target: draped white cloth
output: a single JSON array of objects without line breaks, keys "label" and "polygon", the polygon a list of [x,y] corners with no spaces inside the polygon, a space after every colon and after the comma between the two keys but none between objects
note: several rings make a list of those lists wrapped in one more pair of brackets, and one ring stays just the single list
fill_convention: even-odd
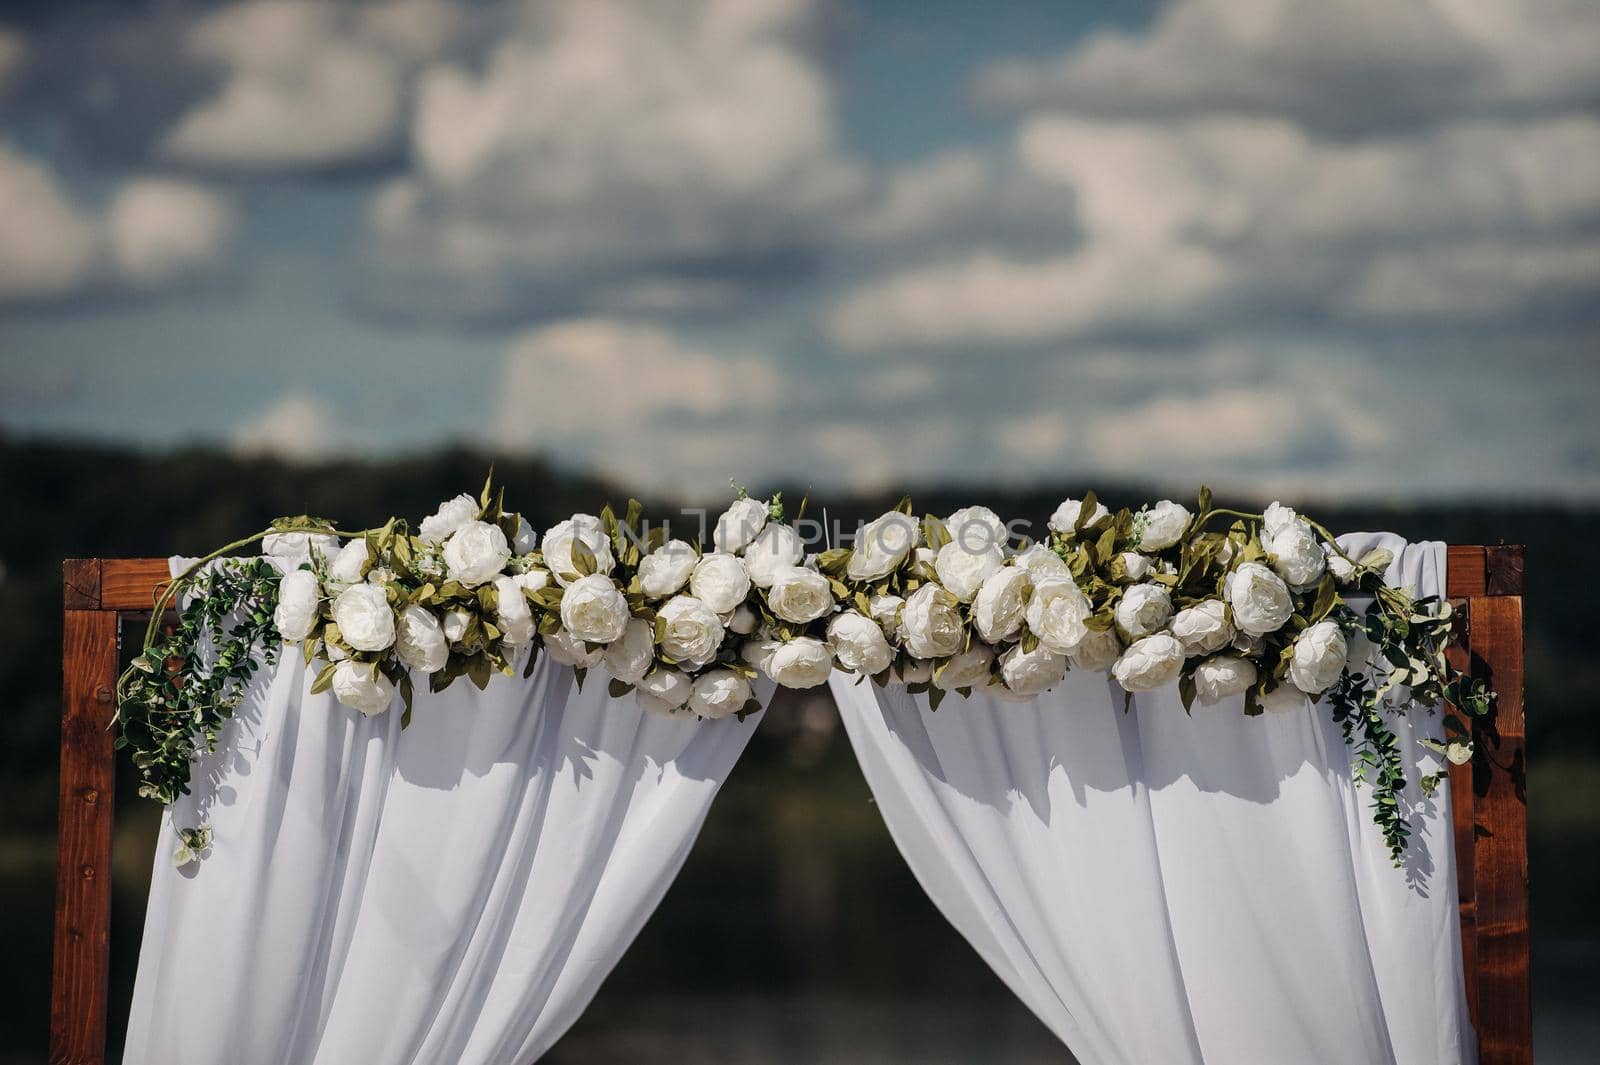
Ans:
[{"label": "draped white cloth", "polygon": [[166,815],[182,827],[209,821],[216,843],[210,860],[174,869],[175,832],[165,823],[156,861],[124,1059],[128,1065],[460,1065],[526,1062],[541,1054],[573,1023],[662,897],[686,857],[715,795],[754,731],[759,717],[703,722],[644,714],[629,698],[611,700],[599,669],[579,691],[572,671],[542,656],[530,681],[475,688],[465,680],[434,696],[420,682],[412,724],[401,738],[399,709],[369,720],[308,689],[313,675],[288,648],[278,666],[259,673],[213,756],[196,767],[196,790]]},{"label": "draped white cloth", "polygon": [[[1024,704],[975,695],[929,712],[925,698],[836,673],[831,684],[851,741],[895,842],[931,899],[996,972],[1085,1065],[1424,1065],[1460,1065],[1477,1060],[1464,996],[1448,788],[1424,801],[1414,781],[1440,764],[1416,739],[1440,734],[1439,723],[1418,709],[1397,725],[1417,806],[1407,866],[1397,871],[1369,815],[1370,791],[1353,785],[1349,751],[1324,706],[1246,718],[1239,698],[1186,715],[1175,688],[1137,696],[1126,714],[1120,689],[1104,675],[1073,672],[1057,690]],[[1359,533],[1341,541],[1352,554],[1382,545],[1396,552],[1389,583],[1436,595],[1444,591],[1444,545]]]}]

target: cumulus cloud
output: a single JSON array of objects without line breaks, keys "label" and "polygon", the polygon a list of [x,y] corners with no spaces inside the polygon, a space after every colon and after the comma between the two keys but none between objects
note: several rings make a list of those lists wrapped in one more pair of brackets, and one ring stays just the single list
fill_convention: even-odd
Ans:
[{"label": "cumulus cloud", "polygon": [[838,209],[861,186],[860,170],[838,147],[830,83],[806,48],[804,30],[813,13],[804,0],[704,0],[686,5],[598,2],[540,5],[490,56],[480,72],[449,64],[432,67],[422,78],[410,136],[414,168],[383,191],[374,204],[369,231],[374,300],[387,306],[449,314],[552,313],[605,302],[594,297],[664,276],[719,284],[709,289],[720,302],[732,288],[820,247]]},{"label": "cumulus cloud", "polygon": [[1475,115],[1511,114],[1581,107],[1600,101],[1600,9],[1588,0],[1322,0],[1173,0],[1147,29],[1101,31],[1055,60],[1003,60],[987,70],[978,83],[981,99],[1012,109],[1058,108],[1110,116],[1168,117],[1218,112],[1282,115],[1323,131],[1346,135]]},{"label": "cumulus cloud", "polygon": [[238,427],[233,434],[230,443],[235,454],[277,458],[292,462],[311,462],[327,458],[340,443],[336,417],[330,405],[316,396],[296,391],[283,396]]},{"label": "cumulus cloud", "polygon": [[0,143],[0,301],[49,302],[96,291],[150,291],[202,277],[226,251],[234,214],[227,200],[193,183],[149,178],[131,179],[117,188],[108,207],[99,214],[78,204],[48,167]]}]

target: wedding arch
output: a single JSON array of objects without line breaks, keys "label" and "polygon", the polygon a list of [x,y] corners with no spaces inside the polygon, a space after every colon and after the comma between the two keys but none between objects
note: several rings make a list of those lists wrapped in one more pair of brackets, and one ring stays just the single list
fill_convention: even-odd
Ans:
[{"label": "wedding arch", "polygon": [[[1396,866],[1404,860],[1408,830],[1404,816],[1392,811],[1394,782],[1385,783],[1393,755],[1384,748],[1384,728],[1353,720],[1359,703],[1383,697],[1345,672],[1335,688],[1335,677],[1345,661],[1345,639],[1326,618],[1342,618],[1354,641],[1369,632],[1393,661],[1412,654],[1410,673],[1402,664],[1400,678],[1455,701],[1474,704],[1457,736],[1449,740],[1447,786],[1452,821],[1461,941],[1460,970],[1481,1062],[1508,1065],[1531,1061],[1522,690],[1522,548],[1511,546],[1449,546],[1439,584],[1453,611],[1425,609],[1402,597],[1385,605],[1386,619],[1371,607],[1365,626],[1343,608],[1338,587],[1363,585],[1385,597],[1377,576],[1387,562],[1388,551],[1346,555],[1332,535],[1283,507],[1262,516],[1219,510],[1203,492],[1196,515],[1170,501],[1137,512],[1111,514],[1089,497],[1062,505],[1042,546],[1008,551],[1004,564],[986,556],[979,564],[957,557],[946,567],[938,552],[965,521],[992,525],[995,516],[982,508],[969,508],[946,519],[912,519],[909,502],[876,522],[880,539],[903,525],[914,539],[873,554],[861,539],[856,566],[847,551],[830,551],[810,563],[814,576],[794,574],[794,587],[775,592],[770,582],[756,590],[741,576],[754,566],[705,566],[703,594],[751,604],[760,616],[740,630],[730,607],[722,612],[730,644],[735,632],[753,632],[742,655],[712,657],[725,634],[723,626],[706,623],[716,633],[700,662],[696,642],[708,639],[696,625],[698,614],[664,610],[663,598],[639,592],[640,554],[660,553],[658,571],[682,569],[681,588],[702,560],[697,540],[692,558],[670,559],[661,536],[630,549],[620,532],[639,523],[635,506],[621,522],[607,509],[600,520],[582,514],[546,533],[542,550],[535,553],[534,538],[518,516],[504,511],[486,487],[479,504],[465,496],[446,504],[429,522],[453,524],[449,532],[431,539],[426,521],[414,537],[403,522],[347,535],[360,549],[330,560],[315,555],[298,569],[317,590],[298,604],[288,587],[279,600],[277,570],[235,569],[239,590],[267,582],[279,611],[255,611],[254,635],[303,644],[308,669],[316,656],[324,661],[311,692],[332,688],[341,703],[366,715],[382,713],[404,693],[409,724],[412,672],[428,673],[434,692],[461,676],[484,688],[491,670],[508,673],[530,643],[542,645],[548,659],[577,668],[578,689],[587,666],[600,667],[604,642],[623,649],[623,625],[631,618],[647,620],[643,659],[636,667],[606,658],[611,700],[633,691],[641,706],[665,714],[715,719],[760,711],[760,701],[745,678],[763,674],[789,686],[810,686],[842,669],[925,697],[919,705],[934,709],[945,691],[994,691],[993,698],[1024,699],[1060,683],[1070,656],[1055,651],[1062,626],[1075,627],[1075,639],[1086,649],[1096,633],[1108,634],[1112,655],[1071,655],[1072,667],[1110,669],[1130,705],[1134,693],[1178,682],[1185,711],[1196,698],[1208,704],[1223,696],[1243,694],[1246,714],[1258,713],[1276,689],[1299,700],[1325,692],[1339,714],[1349,710],[1343,736],[1375,772],[1374,818]],[[188,791],[189,765],[204,752],[181,739],[161,715],[194,692],[167,685],[187,654],[198,660],[197,646],[158,635],[169,618],[176,564],[166,560],[78,559],[65,563],[62,746],[54,974],[52,988],[51,1062],[103,1062],[105,1058],[110,904],[110,854],[116,747],[132,745],[144,793],[167,802]],[[418,627],[408,653],[362,653],[366,647],[394,646],[395,638],[365,645],[365,604],[356,601],[340,614],[327,600],[337,587],[382,587],[385,580],[396,581],[387,566],[414,572],[394,609],[435,613],[410,619]],[[715,555],[744,553],[768,518],[768,503],[741,497],[718,526]],[[247,681],[254,666],[238,666],[252,651],[247,644],[225,650],[224,669],[214,664],[203,688],[217,706],[226,706],[227,684]],[[881,647],[882,632],[866,620],[878,616],[878,596],[895,599],[897,625],[903,610],[921,610],[914,625],[906,612],[906,633],[894,649]],[[269,535],[302,543],[334,531],[317,519],[285,519]],[[122,622],[148,620],[147,640],[127,672],[123,673]],[[209,845],[209,828],[174,824],[183,836],[176,849],[180,863],[200,856]],[[1429,666],[1424,632],[1448,639],[1449,675]],[[557,573],[559,588],[547,581],[516,583],[529,558]],[[440,623],[455,626],[430,668],[419,668],[416,655],[426,656]],[[214,619],[187,613],[177,630],[210,630],[222,637]],[[224,717],[205,717],[215,706],[195,707],[209,746]],[[1212,516],[1241,518],[1229,533],[1206,533],[1206,522]],[[1021,618],[1030,596],[1055,609],[1048,617]],[[1256,628],[1269,634],[1265,642],[1246,621],[1259,608],[1277,619]],[[824,645],[811,619],[861,619],[841,626],[829,623]],[[596,576],[598,551],[601,573],[620,567],[614,594]],[[470,523],[475,526],[451,554],[442,541]],[[940,630],[939,604],[947,600],[956,635]],[[1232,645],[1211,639],[1222,625],[1231,633],[1236,620],[1241,630]],[[642,896],[630,902],[640,923],[655,903]],[[1208,587],[1217,572],[1216,600],[1192,593],[1195,581]],[[901,849],[912,860],[907,838],[884,809]],[[1283,638],[1271,633],[1287,620],[1298,637]],[[1180,603],[1190,603],[1186,625],[1171,616]],[[698,826],[693,810],[684,812],[689,840]],[[859,758],[872,740],[851,733]],[[919,585],[924,590],[922,607],[905,606]],[[781,505],[772,501],[773,528],[783,527]],[[936,899],[970,940],[974,933]],[[974,943],[1003,977],[1007,975],[975,938]],[[908,543],[922,544],[927,558],[911,555]],[[1021,600],[1001,598],[1015,588],[1025,586]],[[120,702],[122,739],[112,730]],[[1009,976],[1006,980],[1039,1012],[1039,1008]],[[1030,576],[1013,581],[1007,575],[1028,567]],[[480,569],[484,572],[463,582],[453,578]],[[1324,641],[1331,641],[1337,650],[1318,655]],[[414,563],[414,551],[438,557]],[[533,674],[534,654],[526,654],[527,675]],[[857,640],[852,624],[873,634]],[[388,617],[379,591],[375,608]],[[348,570],[342,582],[335,579],[341,563]],[[1495,692],[1492,708],[1484,693],[1487,686]],[[295,566],[283,567],[285,587]],[[196,567],[184,572],[187,580],[202,571]],[[439,567],[436,579],[427,576],[430,565]],[[862,728],[859,714],[846,725]],[[940,601],[928,605],[930,587]],[[1263,606],[1251,598],[1261,590]],[[965,644],[957,635],[966,624]],[[893,771],[878,764],[878,775]]]}]

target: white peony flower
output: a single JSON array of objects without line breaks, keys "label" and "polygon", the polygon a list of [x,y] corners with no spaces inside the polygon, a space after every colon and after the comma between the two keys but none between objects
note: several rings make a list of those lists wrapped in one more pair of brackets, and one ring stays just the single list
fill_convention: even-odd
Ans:
[{"label": "white peony flower", "polygon": [[1227,697],[1242,694],[1257,682],[1258,672],[1256,666],[1246,658],[1233,655],[1217,655],[1201,661],[1196,667],[1193,676],[1197,697],[1202,704],[1212,705]]},{"label": "white peony flower", "polygon": [[702,717],[713,720],[728,717],[740,711],[752,697],[751,687],[744,677],[728,669],[715,669],[707,672],[694,680],[690,697],[688,701],[689,708]]},{"label": "white peony flower", "polygon": [[679,595],[666,602],[657,613],[661,649],[667,656],[677,662],[690,664],[697,668],[707,663],[716,655],[724,637],[724,628],[718,615],[697,598],[687,595]]},{"label": "white peony flower", "polygon": [[831,621],[828,630],[829,646],[840,665],[859,674],[874,675],[886,669],[894,656],[882,629],[875,621],[853,610],[836,615]]},{"label": "white peony flower", "polygon": [[[1064,536],[1073,534],[1082,508],[1082,502],[1076,499],[1068,498],[1061,503],[1048,521],[1048,527],[1053,531]],[[1109,515],[1109,510],[1102,504],[1097,502],[1087,523],[1092,524]]]},{"label": "white peony flower", "polygon": [[754,632],[759,623],[759,617],[753,609],[747,604],[741,603],[732,613],[726,623],[726,628],[736,634],[741,635],[748,635]]},{"label": "white peony flower", "polygon": [[514,576],[514,579],[521,588],[529,592],[537,592],[551,585],[551,575],[547,570],[534,568]]},{"label": "white peony flower", "polygon": [[465,636],[467,627],[472,615],[462,607],[453,607],[446,611],[442,621],[442,630],[447,640],[452,644],[459,644]]},{"label": "white peony flower", "polygon": [[860,529],[847,565],[847,576],[854,581],[874,581],[882,578],[897,570],[920,541],[920,524],[912,517],[896,511],[885,513]]},{"label": "white peony flower", "polygon": [[772,582],[767,591],[767,602],[773,614],[780,619],[794,623],[805,623],[824,616],[832,610],[834,603],[830,582],[821,572],[801,566],[780,567],[774,573]]},{"label": "white peony flower", "polygon": [[1326,569],[1326,559],[1319,540],[1308,526],[1297,521],[1281,527],[1265,541],[1264,547],[1273,557],[1273,568],[1293,588],[1304,589],[1318,583]]},{"label": "white peony flower", "polygon": [[1274,713],[1290,713],[1306,709],[1310,705],[1308,697],[1291,684],[1283,683],[1261,697],[1260,704],[1264,710]]},{"label": "white peony flower", "polygon": [[1013,564],[1018,568],[1027,571],[1035,580],[1048,576],[1070,577],[1070,570],[1066,562],[1046,546],[1041,544],[1035,544],[1016,556]]},{"label": "white peony flower", "polygon": [[957,600],[938,584],[930,582],[917,588],[906,601],[901,611],[900,636],[906,648],[915,658],[924,659],[942,658],[954,654],[962,645],[964,633]]},{"label": "white peony flower", "polygon": [[986,578],[975,597],[971,615],[978,633],[986,642],[997,643],[1011,637],[1020,629],[1025,619],[1028,595],[1031,584],[1029,572],[1013,566],[1003,568]]},{"label": "white peony flower", "polygon": [[659,668],[647,674],[637,683],[634,694],[636,704],[648,712],[671,716],[688,702],[693,690],[692,683],[688,676],[679,670],[668,668]]},{"label": "white peony flower", "polygon": [[511,556],[510,546],[503,531],[497,525],[473,520],[458,529],[445,544],[443,553],[448,575],[466,587],[474,587],[491,581],[504,570]]},{"label": "white peony flower", "polygon": [[782,644],[778,639],[767,637],[763,637],[744,641],[739,650],[741,660],[764,674],[768,674],[768,667],[771,657]]},{"label": "white peony flower", "polygon": [[933,684],[942,690],[951,691],[959,689],[987,687],[991,682],[991,667],[994,660],[993,652],[986,646],[980,643],[974,643],[968,648],[955,654],[935,668],[933,675]]},{"label": "white peony flower", "polygon": [[1356,571],[1355,566],[1336,550],[1333,544],[1323,543],[1322,548],[1328,569],[1333,575],[1338,583],[1342,585],[1347,584],[1354,579]]},{"label": "white peony flower", "polygon": [[581,541],[595,557],[595,574],[610,574],[615,564],[610,540],[599,518],[586,514],[578,514],[554,526],[545,532],[543,554],[546,565],[559,585],[566,586],[584,575],[578,569],[573,557],[574,541]]},{"label": "white peony flower", "polygon": [[1264,635],[1279,630],[1293,614],[1293,605],[1289,590],[1281,578],[1260,562],[1248,562],[1241,565],[1225,578],[1225,596],[1231,607],[1235,626],[1244,633],[1251,635]]},{"label": "white peony flower", "polygon": [[762,588],[770,586],[774,575],[780,568],[799,564],[805,556],[804,546],[798,533],[792,526],[770,522],[746,547],[743,556],[743,562],[751,583]]},{"label": "white peony flower", "polygon": [[417,534],[425,543],[440,544],[468,523],[478,519],[481,512],[480,503],[470,495],[463,493],[441,504],[434,514],[422,520]]},{"label": "white peony flower", "polygon": [[298,532],[268,533],[261,541],[262,554],[270,558],[285,572],[292,571],[309,562],[313,552],[325,559],[330,558],[340,550],[340,540],[336,535],[329,534]]},{"label": "white peony flower", "polygon": [[372,664],[347,659],[336,664],[331,686],[336,699],[343,705],[369,718],[387,711],[396,691],[394,684]]},{"label": "white peony flower", "polygon": [[327,581],[330,591],[336,591],[362,580],[362,567],[370,560],[370,546],[363,536],[350,541],[334,555],[327,568]]},{"label": "white peony flower", "polygon": [[1167,590],[1159,584],[1148,583],[1132,586],[1125,590],[1116,605],[1114,613],[1116,623],[1125,637],[1131,640],[1148,635],[1165,627],[1172,614],[1172,604]]},{"label": "white peony flower", "polygon": [[1123,648],[1121,642],[1113,628],[1103,631],[1089,630],[1069,656],[1072,667],[1085,672],[1103,672],[1109,670],[1121,655]]},{"label": "white peony flower", "polygon": [[1348,652],[1347,640],[1336,622],[1324,620],[1307,627],[1295,641],[1288,675],[1295,687],[1310,695],[1319,695],[1337,681],[1345,669]]},{"label": "white peony flower", "polygon": [[[941,584],[961,602],[970,602],[986,579],[1004,565],[1004,556],[1000,546],[968,547],[954,540],[940,548],[936,560],[935,569]],[[975,540],[981,534],[974,534]]]},{"label": "white peony flower", "polygon": [[1151,561],[1148,556],[1135,552],[1121,552],[1116,558],[1121,564],[1126,577],[1130,580],[1135,581],[1143,580],[1151,572]]},{"label": "white peony flower", "polygon": [[362,583],[346,588],[334,601],[333,617],[344,643],[356,651],[380,651],[393,645],[395,634],[394,613],[389,604],[383,587]]},{"label": "white peony flower", "polygon": [[1068,666],[1067,657],[1051,650],[1041,644],[1030,652],[1024,652],[1021,645],[1014,646],[1002,655],[1000,661],[1001,676],[1007,690],[1018,696],[1035,696],[1053,687],[1064,679]]},{"label": "white peony flower", "polygon": [[985,554],[992,549],[1000,550],[1002,554],[1008,543],[1008,532],[1004,523],[992,509],[980,506],[961,508],[948,516],[944,523],[952,542],[960,545],[971,553]]},{"label": "white peony flower", "polygon": [[869,597],[869,611],[872,618],[882,629],[887,638],[892,641],[897,640],[900,629],[900,613],[906,601],[901,597],[889,594],[881,594]]},{"label": "white peony flower", "polygon": [[320,592],[317,577],[312,571],[296,569],[285,574],[279,584],[277,605],[274,611],[274,623],[284,641],[290,643],[299,643],[307,637],[317,621]]},{"label": "white peony flower", "polygon": [[538,535],[526,518],[518,514],[518,528],[511,545],[515,555],[527,555],[536,549],[538,542]]},{"label": "white peony flower", "polygon": [[749,544],[768,522],[768,505],[766,501],[745,497],[734,501],[719,518],[714,529],[713,538],[717,550],[724,553],[737,554]]},{"label": "white peony flower", "polygon": [[615,678],[626,683],[636,684],[650,668],[654,660],[654,631],[651,623],[639,618],[632,618],[627,622],[622,636],[607,646],[603,653],[603,661],[608,672]]},{"label": "white peony flower", "polygon": [[529,603],[523,594],[522,586],[516,578],[511,576],[501,576],[495,579],[497,598],[497,626],[501,631],[505,642],[515,648],[531,642],[536,630]]},{"label": "white peony flower", "polygon": [[396,629],[396,652],[400,661],[410,669],[426,674],[438,672],[448,661],[449,643],[437,618],[423,607],[411,605],[400,614]]},{"label": "white peony flower", "polygon": [[699,561],[700,557],[689,543],[681,540],[670,540],[654,551],[640,558],[637,572],[641,587],[646,596],[655,599],[661,599],[673,595],[685,586]]},{"label": "white peony flower", "polygon": [[718,614],[727,614],[744,601],[751,587],[751,581],[740,558],[731,554],[713,553],[704,556],[695,567],[690,580],[690,593]]},{"label": "white peony flower", "polygon": [[778,684],[791,689],[811,688],[826,682],[832,671],[832,657],[826,645],[820,640],[810,637],[799,637],[779,646],[767,660],[766,669],[767,675]]},{"label": "white peony flower", "polygon": [[1227,618],[1226,604],[1221,600],[1207,600],[1179,611],[1172,621],[1171,630],[1183,644],[1187,655],[1194,656],[1211,653],[1226,647],[1234,635],[1234,630]]},{"label": "white peony flower", "polygon": [[544,637],[545,649],[552,661],[577,668],[592,668],[600,664],[603,660],[605,648],[596,646],[591,650],[583,640],[565,631],[559,631]]},{"label": "white peony flower", "polygon": [[1263,531],[1264,539],[1269,538],[1281,530],[1299,521],[1296,511],[1277,502],[1273,502],[1265,510],[1263,516]]},{"label": "white peony flower", "polygon": [[1262,655],[1266,647],[1266,643],[1263,637],[1242,632],[1236,630],[1229,644],[1232,649],[1246,656],[1257,657]]},{"label": "white peony flower", "polygon": [[609,576],[594,574],[576,580],[568,586],[561,600],[560,613],[563,629],[574,637],[588,643],[610,643],[622,635],[629,619],[629,608],[625,597]]},{"label": "white peony flower", "polygon": [[1144,551],[1158,551],[1175,545],[1181,540],[1191,518],[1190,512],[1183,506],[1170,500],[1162,500],[1144,512],[1140,517],[1138,527],[1142,527],[1137,545]]},{"label": "white peony flower", "polygon": [[1093,612],[1091,603],[1071,578],[1050,577],[1035,581],[1026,613],[1028,627],[1049,649],[1061,654],[1071,654],[1090,631],[1086,623]]},{"label": "white peony flower", "polygon": [[1131,644],[1113,666],[1112,674],[1124,690],[1131,692],[1149,691],[1172,684],[1177,680],[1185,660],[1182,646],[1174,636],[1164,632],[1144,637]]}]

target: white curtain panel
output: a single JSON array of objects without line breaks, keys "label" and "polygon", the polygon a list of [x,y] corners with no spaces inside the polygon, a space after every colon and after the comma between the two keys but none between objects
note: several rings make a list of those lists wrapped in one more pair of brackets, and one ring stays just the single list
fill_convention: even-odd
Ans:
[{"label": "white curtain panel", "polygon": [[[1406,868],[1396,870],[1369,815],[1370,791],[1353,785],[1349,750],[1323,706],[1246,718],[1241,697],[1186,715],[1175,689],[1137,696],[1126,714],[1120,689],[1104,675],[1072,672],[1058,689],[1030,702],[953,698],[931,713],[925,699],[836,672],[831,683],[849,736],[892,836],[928,895],[1002,979],[1086,1065],[1306,1065],[1457,1065],[1477,1060],[1464,997],[1448,787],[1425,801],[1413,785],[1411,798],[1419,804]],[[1444,589],[1444,545],[1362,533],[1340,541],[1354,554],[1382,545],[1396,552],[1389,582],[1435,595]],[[1416,739],[1440,733],[1438,721],[1419,711],[1397,726],[1413,781],[1440,764]]]},{"label": "white curtain panel", "polygon": [[[399,707],[369,720],[337,704],[331,693],[308,694],[313,673],[290,647],[277,667],[260,673],[213,756],[197,767],[195,792],[168,813],[157,855],[124,1059],[128,1065],[459,1065],[528,1062],[546,1050],[577,1018],[675,878],[719,788],[758,724],[759,717],[703,722],[644,714],[630,698],[610,699],[604,670],[593,670],[580,692],[572,670],[542,657],[531,679],[493,682],[481,693],[463,678],[436,696],[420,683],[413,721],[402,735]],[[181,827],[209,821],[216,841],[210,859],[176,870],[174,818]]]}]

